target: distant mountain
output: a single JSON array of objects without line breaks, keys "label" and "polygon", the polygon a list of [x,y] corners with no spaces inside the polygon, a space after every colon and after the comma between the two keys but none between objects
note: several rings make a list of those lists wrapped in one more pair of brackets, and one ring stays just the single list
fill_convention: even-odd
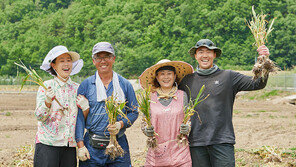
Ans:
[{"label": "distant mountain", "polygon": [[92,47],[99,41],[108,41],[114,45],[116,52],[115,70],[125,77],[134,78],[138,76],[147,68],[163,58],[186,61],[195,66],[196,62],[190,58],[187,52],[199,39],[208,38],[215,42],[223,51],[222,56],[216,62],[221,68],[228,69],[250,70],[257,55],[256,48],[252,47],[254,40],[250,31],[247,26],[245,21],[251,19],[251,8],[253,4],[257,13],[261,12],[268,14],[267,19],[276,18],[273,31],[267,44],[271,54],[270,58],[276,62],[281,68],[289,68],[296,64],[296,29],[296,1],[292,0],[209,0],[164,0],[160,1],[152,0],[130,0],[124,1],[118,0],[3,0],[0,3],[0,75],[17,75],[17,68],[12,62],[22,59],[26,64],[38,69],[49,50],[56,45],[63,45],[80,54],[85,63],[79,76],[87,76],[94,73],[95,69],[92,63],[91,54]]}]

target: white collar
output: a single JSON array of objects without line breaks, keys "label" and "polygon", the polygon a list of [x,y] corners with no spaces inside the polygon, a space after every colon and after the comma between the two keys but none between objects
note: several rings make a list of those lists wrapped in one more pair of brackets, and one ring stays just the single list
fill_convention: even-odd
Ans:
[{"label": "white collar", "polygon": [[73,81],[72,81],[70,77],[68,79],[66,82],[64,82],[57,77],[54,77],[54,80],[58,83],[60,87],[65,86],[63,85],[67,84],[71,85]]}]

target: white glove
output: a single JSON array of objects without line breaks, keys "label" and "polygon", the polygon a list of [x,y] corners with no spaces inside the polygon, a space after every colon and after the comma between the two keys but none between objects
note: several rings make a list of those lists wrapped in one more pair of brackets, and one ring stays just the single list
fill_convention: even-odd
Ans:
[{"label": "white glove", "polygon": [[78,107],[82,109],[82,111],[84,111],[90,108],[88,100],[82,95],[79,94],[77,97],[76,102]]},{"label": "white glove", "polygon": [[90,159],[90,155],[89,152],[85,146],[84,146],[80,148],[78,148],[78,159],[81,161],[87,161],[85,160]]},{"label": "white glove", "polygon": [[49,86],[45,93],[46,97],[45,102],[51,104],[53,100],[55,97],[55,95],[53,89],[50,87]]},{"label": "white glove", "polygon": [[114,134],[114,135],[118,134],[121,128],[121,123],[119,122],[115,122],[115,124],[111,125],[108,127],[108,132],[109,130],[110,134]]}]

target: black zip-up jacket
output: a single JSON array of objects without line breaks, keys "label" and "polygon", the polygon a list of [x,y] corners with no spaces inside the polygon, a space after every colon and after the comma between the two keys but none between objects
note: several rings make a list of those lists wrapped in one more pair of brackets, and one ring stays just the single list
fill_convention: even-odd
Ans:
[{"label": "black zip-up jacket", "polygon": [[[179,89],[184,90],[189,97],[191,91],[191,97],[187,98],[195,100],[199,91],[204,84],[205,86],[204,96],[210,94],[208,98],[204,101],[197,105],[195,109],[199,113],[202,123],[200,123],[196,113],[191,118],[192,128],[189,137],[189,142],[191,147],[196,146],[204,146],[216,144],[226,143],[235,144],[235,138],[232,120],[233,110],[233,106],[236,94],[240,91],[247,91],[263,89],[266,85],[267,81],[267,77],[264,81],[261,77],[255,80],[252,80],[252,77],[248,76],[229,70],[218,70],[212,74],[208,75],[201,75],[195,72],[184,77],[179,86]],[[187,87],[189,87],[190,93]]]}]

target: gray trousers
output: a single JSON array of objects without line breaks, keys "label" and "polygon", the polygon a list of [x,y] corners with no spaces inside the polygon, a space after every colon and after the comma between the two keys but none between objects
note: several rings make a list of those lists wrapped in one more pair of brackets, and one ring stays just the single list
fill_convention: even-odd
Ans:
[{"label": "gray trousers", "polygon": [[229,144],[225,143],[226,144],[218,144],[206,146],[202,146],[190,147],[191,156],[192,160],[192,166],[195,167],[235,167],[234,147],[233,144]]}]

